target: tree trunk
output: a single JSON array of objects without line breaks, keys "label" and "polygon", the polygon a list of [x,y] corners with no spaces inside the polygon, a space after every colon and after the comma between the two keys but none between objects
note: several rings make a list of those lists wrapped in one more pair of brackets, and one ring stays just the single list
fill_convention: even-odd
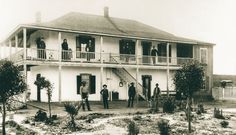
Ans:
[{"label": "tree trunk", "polygon": [[6,135],[5,126],[6,112],[6,104],[3,100],[3,111],[2,116],[3,114],[2,119],[2,135]]},{"label": "tree trunk", "polygon": [[188,121],[188,132],[191,133],[191,117],[190,119],[191,115],[190,117],[190,110],[191,112],[190,107],[190,98],[188,96],[187,101],[187,113],[188,119],[187,117]]}]

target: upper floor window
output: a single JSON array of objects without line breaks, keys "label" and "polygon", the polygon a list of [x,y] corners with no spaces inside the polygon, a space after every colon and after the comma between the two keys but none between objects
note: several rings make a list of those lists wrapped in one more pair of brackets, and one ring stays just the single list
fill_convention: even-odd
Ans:
[{"label": "upper floor window", "polygon": [[120,54],[124,54],[135,55],[135,42],[131,40],[120,40],[119,45],[120,50]]},{"label": "upper floor window", "polygon": [[192,58],[193,58],[193,45],[188,44],[184,44],[178,43],[177,46],[177,57]]},{"label": "upper floor window", "polygon": [[[167,56],[167,44],[165,43],[162,43],[158,44],[158,52],[159,54],[157,55],[165,57]],[[169,51],[168,54],[169,52],[169,57],[171,57],[171,45],[169,45]]]},{"label": "upper floor window", "polygon": [[93,59],[94,58],[95,46],[95,38],[88,36],[78,36],[80,37],[76,37],[76,58],[84,58],[88,55],[85,53],[90,53],[91,56],[89,57]]},{"label": "upper floor window", "polygon": [[208,62],[208,49],[206,48],[200,48],[200,63],[207,64]]}]

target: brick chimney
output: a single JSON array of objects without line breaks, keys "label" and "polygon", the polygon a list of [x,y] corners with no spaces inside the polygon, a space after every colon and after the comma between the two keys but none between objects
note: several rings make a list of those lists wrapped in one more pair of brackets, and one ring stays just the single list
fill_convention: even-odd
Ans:
[{"label": "brick chimney", "polygon": [[109,17],[109,9],[106,5],[106,7],[104,7],[104,17]]}]

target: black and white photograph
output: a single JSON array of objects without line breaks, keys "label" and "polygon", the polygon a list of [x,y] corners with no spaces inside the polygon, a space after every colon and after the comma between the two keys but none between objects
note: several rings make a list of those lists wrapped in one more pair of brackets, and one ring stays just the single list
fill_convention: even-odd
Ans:
[{"label": "black and white photograph", "polygon": [[236,45],[236,7],[236,0],[0,0],[0,134],[5,135],[236,135]]}]

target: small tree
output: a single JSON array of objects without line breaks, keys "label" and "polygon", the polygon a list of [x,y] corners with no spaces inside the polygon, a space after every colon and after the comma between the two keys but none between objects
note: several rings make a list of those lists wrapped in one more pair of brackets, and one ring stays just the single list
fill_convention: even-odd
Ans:
[{"label": "small tree", "polygon": [[176,72],[173,80],[175,85],[176,91],[181,93],[185,96],[187,97],[187,114],[189,126],[188,125],[189,131],[190,133],[191,131],[190,112],[190,99],[192,99],[194,92],[195,92],[201,89],[204,81],[203,79],[204,75],[204,71],[202,66],[201,66],[199,62],[195,61],[191,61],[191,62],[184,64],[181,69]]},{"label": "small tree", "polygon": [[51,120],[51,102],[52,92],[53,86],[50,81],[45,79],[46,78],[42,76],[38,78],[37,79],[37,80],[33,83],[41,89],[39,90],[44,89],[46,89],[48,98],[48,102],[49,112],[49,117]]},{"label": "small tree", "polygon": [[6,109],[6,105],[9,101],[9,97],[10,98],[15,95],[17,95],[24,92],[27,88],[23,75],[21,74],[19,66],[14,65],[13,62],[8,61],[4,61],[0,67],[0,102],[2,102],[3,107],[1,113],[2,111],[2,134],[4,135],[6,134],[5,127]]},{"label": "small tree", "polygon": [[74,132],[76,129],[75,117],[78,115],[78,112],[82,104],[70,102],[66,102],[64,105],[65,110],[68,114],[70,117],[70,123],[69,121],[68,125]]}]

